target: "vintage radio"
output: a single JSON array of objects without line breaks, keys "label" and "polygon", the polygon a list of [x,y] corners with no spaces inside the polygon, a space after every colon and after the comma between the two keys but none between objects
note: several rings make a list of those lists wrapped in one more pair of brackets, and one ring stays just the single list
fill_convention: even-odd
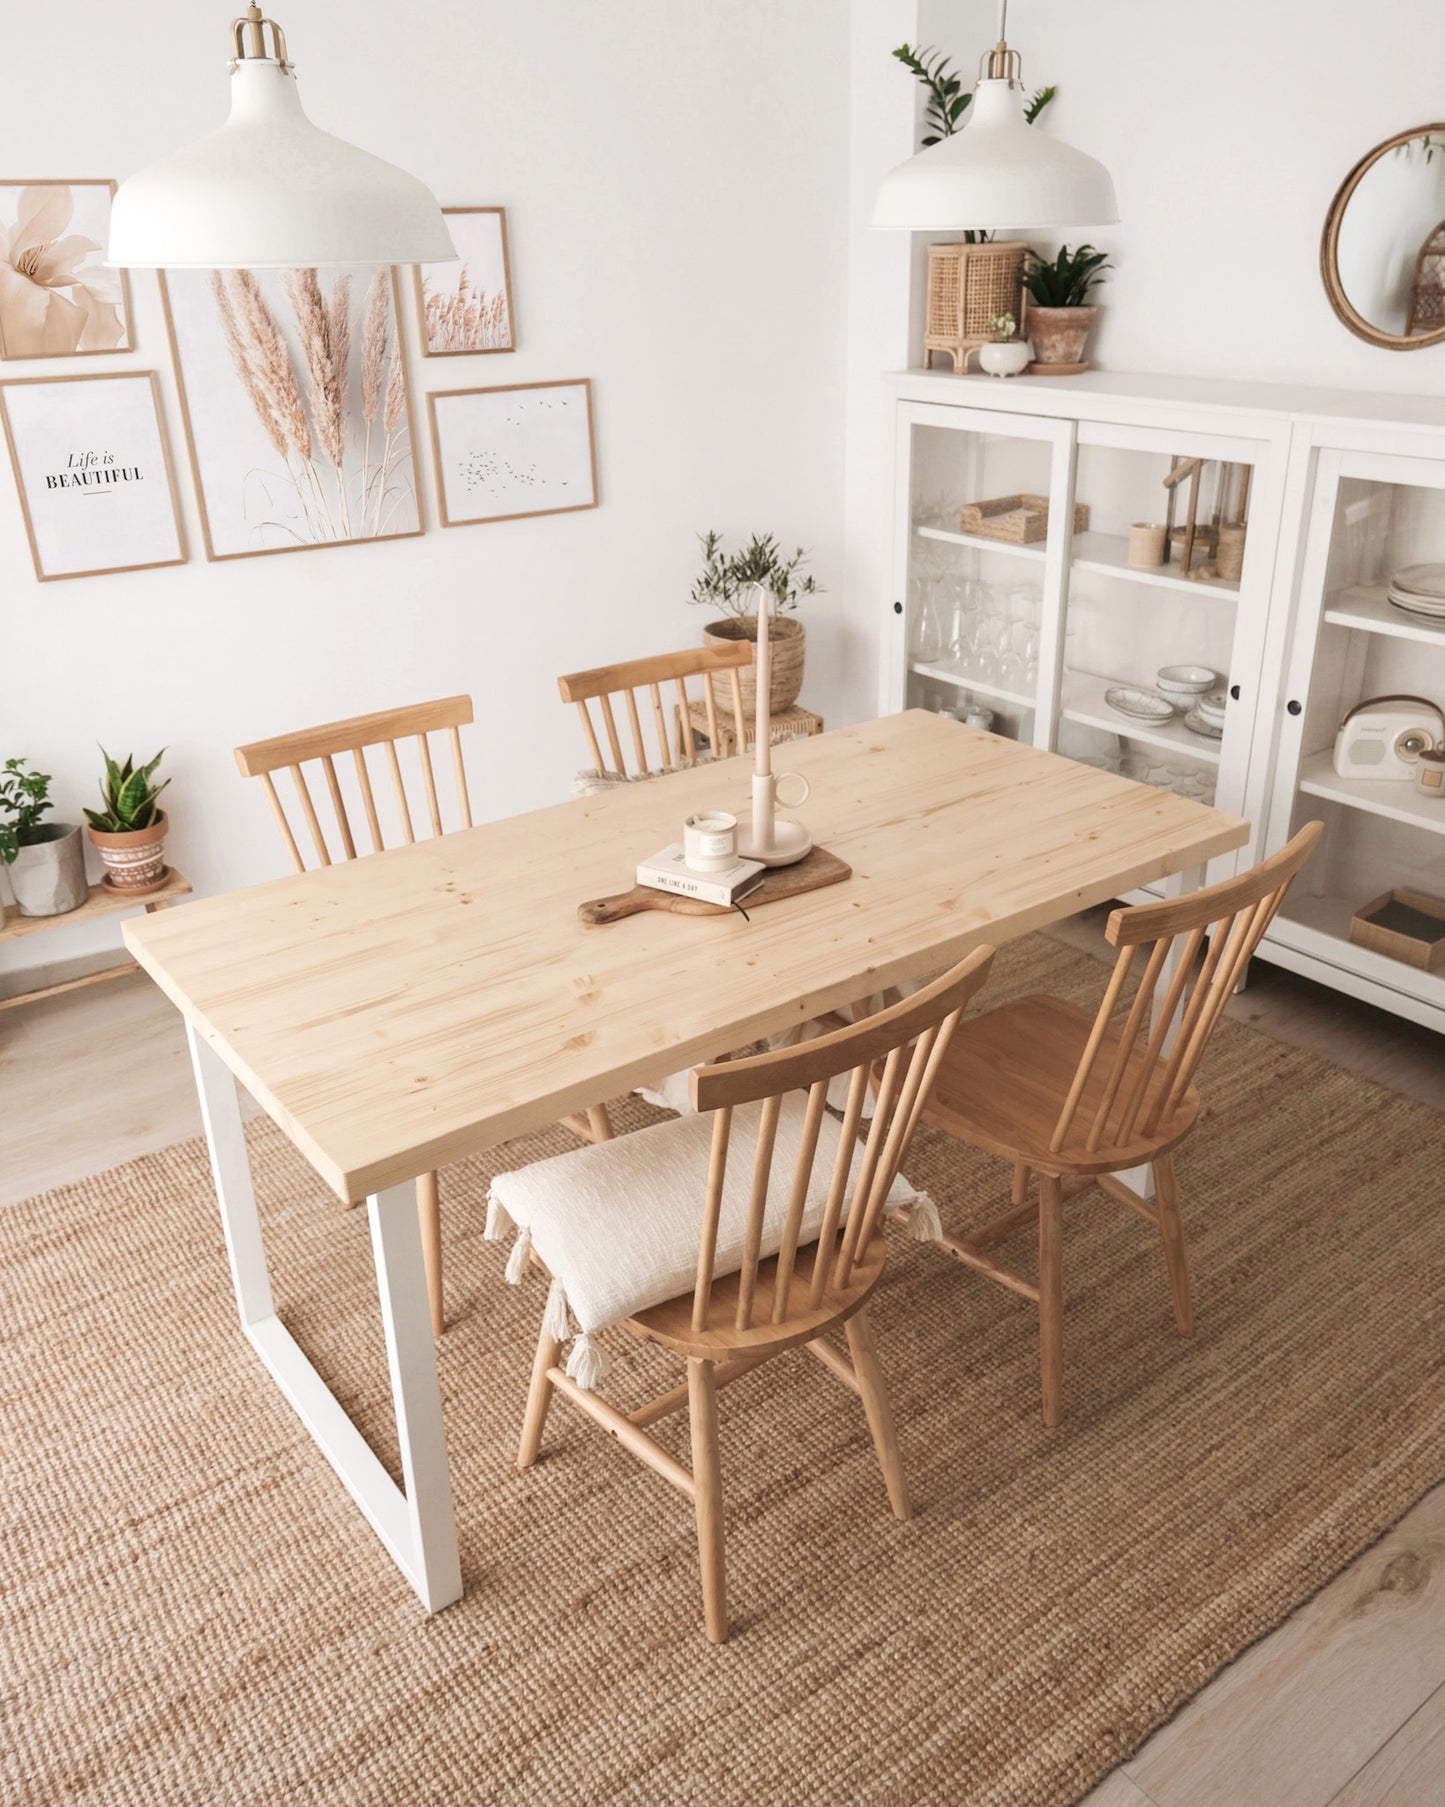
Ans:
[{"label": "vintage radio", "polygon": [[1333,758],[1335,774],[1348,779],[1412,781],[1420,754],[1445,739],[1445,721],[1439,709],[1425,699],[1409,696],[1384,696],[1364,700],[1347,714],[1336,736]]}]

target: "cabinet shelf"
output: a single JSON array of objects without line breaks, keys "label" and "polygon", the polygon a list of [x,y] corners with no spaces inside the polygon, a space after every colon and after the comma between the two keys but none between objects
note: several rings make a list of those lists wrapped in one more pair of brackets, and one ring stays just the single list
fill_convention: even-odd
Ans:
[{"label": "cabinet shelf", "polygon": [[1010,691],[992,683],[940,665],[914,661],[908,667],[914,675],[935,681],[1019,708],[1032,709],[1037,705],[1033,695]]},{"label": "cabinet shelf", "polygon": [[1239,597],[1239,583],[1215,579],[1195,579],[1184,577],[1176,565],[1142,568],[1128,564],[1128,538],[1094,531],[1074,535],[1071,566],[1074,571],[1091,572],[1196,596],[1202,593],[1223,595],[1233,601]]},{"label": "cabinet shelf", "polygon": [[1428,831],[1445,835],[1445,803],[1423,796],[1410,784],[1398,781],[1344,779],[1335,774],[1331,753],[1319,753],[1306,758],[1301,764],[1298,788],[1305,793]]},{"label": "cabinet shelf", "polygon": [[1434,621],[1399,610],[1389,603],[1384,586],[1362,586],[1338,592],[1328,599],[1323,619],[1330,624],[1427,645],[1445,647],[1445,619]]},{"label": "cabinet shelf", "polygon": [[1205,738],[1184,727],[1181,717],[1177,715],[1169,722],[1155,724],[1136,721],[1116,713],[1105,701],[1105,691],[1126,680],[1069,671],[1065,676],[1061,714],[1065,720],[1096,728],[1213,766],[1220,765],[1222,743]]},{"label": "cabinet shelf", "polygon": [[1445,972],[1430,973],[1349,941],[1349,931],[1352,914],[1368,899],[1363,895],[1349,899],[1333,895],[1313,896],[1294,889],[1270,927],[1270,939],[1356,973],[1375,983],[1404,992],[1439,1010],[1445,1010]]},{"label": "cabinet shelf", "polygon": [[1042,562],[1045,556],[1045,542],[1020,544],[979,535],[972,535],[946,529],[917,525],[914,530],[922,538],[988,552],[992,552]]}]

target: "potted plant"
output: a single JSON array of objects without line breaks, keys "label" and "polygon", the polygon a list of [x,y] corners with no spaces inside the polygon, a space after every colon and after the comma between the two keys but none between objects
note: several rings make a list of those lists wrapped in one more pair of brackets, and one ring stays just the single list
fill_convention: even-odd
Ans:
[{"label": "potted plant", "polygon": [[[772,669],[769,704],[774,714],[793,706],[801,689],[805,655],[805,635],[802,623],[782,612],[795,610],[799,596],[823,592],[813,575],[800,573],[808,554],[800,547],[786,559],[772,533],[754,535],[738,553],[725,552],[721,534],[712,532],[699,536],[705,563],[689,599],[694,604],[710,607],[723,617],[706,625],[703,636],[705,644],[729,644],[742,639],[757,642],[757,619],[752,609],[756,584],[771,598],[770,631]],[[755,708],[755,672],[750,666],[740,672],[745,713],[751,717]]]},{"label": "potted plant", "polygon": [[1053,263],[1030,252],[1025,264],[1023,283],[1032,301],[1027,318],[1035,355],[1030,370],[1039,374],[1078,374],[1088,368],[1083,352],[1098,309],[1088,303],[1089,292],[1110,266],[1105,254],[1086,244],[1072,250],[1063,244]]},{"label": "potted plant", "polygon": [[986,324],[987,342],[979,348],[980,367],[984,372],[1000,378],[1014,376],[1024,371],[1031,360],[1032,352],[1028,341],[1017,337],[1017,323],[1012,313],[1005,313],[989,319]]},{"label": "potted plant", "polygon": [[89,837],[99,852],[106,869],[105,884],[115,890],[138,896],[161,888],[169,877],[163,855],[168,823],[166,813],[157,807],[157,797],[170,781],[152,782],[165,748],[144,766],[136,767],[130,756],[120,765],[101,749],[106,768],[101,783],[103,811],[85,810]]},{"label": "potted plant", "polygon": [[11,758],[0,771],[0,862],[6,865],[19,913],[28,916],[49,916],[71,912],[86,901],[88,891],[80,824],[41,823],[40,818],[52,808],[49,796],[50,776],[30,769],[24,759]]}]

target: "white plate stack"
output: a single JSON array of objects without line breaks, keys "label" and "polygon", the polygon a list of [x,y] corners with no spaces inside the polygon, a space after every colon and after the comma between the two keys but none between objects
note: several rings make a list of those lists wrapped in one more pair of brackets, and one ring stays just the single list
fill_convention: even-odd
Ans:
[{"label": "white plate stack", "polygon": [[1392,575],[1387,588],[1387,598],[1392,605],[1413,615],[1445,621],[1445,564],[1419,564],[1403,568]]}]

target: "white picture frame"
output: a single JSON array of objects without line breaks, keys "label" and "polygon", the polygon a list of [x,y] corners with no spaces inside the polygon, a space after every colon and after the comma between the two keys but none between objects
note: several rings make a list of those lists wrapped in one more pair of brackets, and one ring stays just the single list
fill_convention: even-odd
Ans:
[{"label": "white picture frame", "polygon": [[0,419],[15,476],[37,580],[44,581],[182,564],[188,556],[154,371],[21,378],[0,381]]},{"label": "white picture frame", "polygon": [[590,378],[432,392],[427,398],[442,525],[449,527],[581,511],[599,506]]}]

